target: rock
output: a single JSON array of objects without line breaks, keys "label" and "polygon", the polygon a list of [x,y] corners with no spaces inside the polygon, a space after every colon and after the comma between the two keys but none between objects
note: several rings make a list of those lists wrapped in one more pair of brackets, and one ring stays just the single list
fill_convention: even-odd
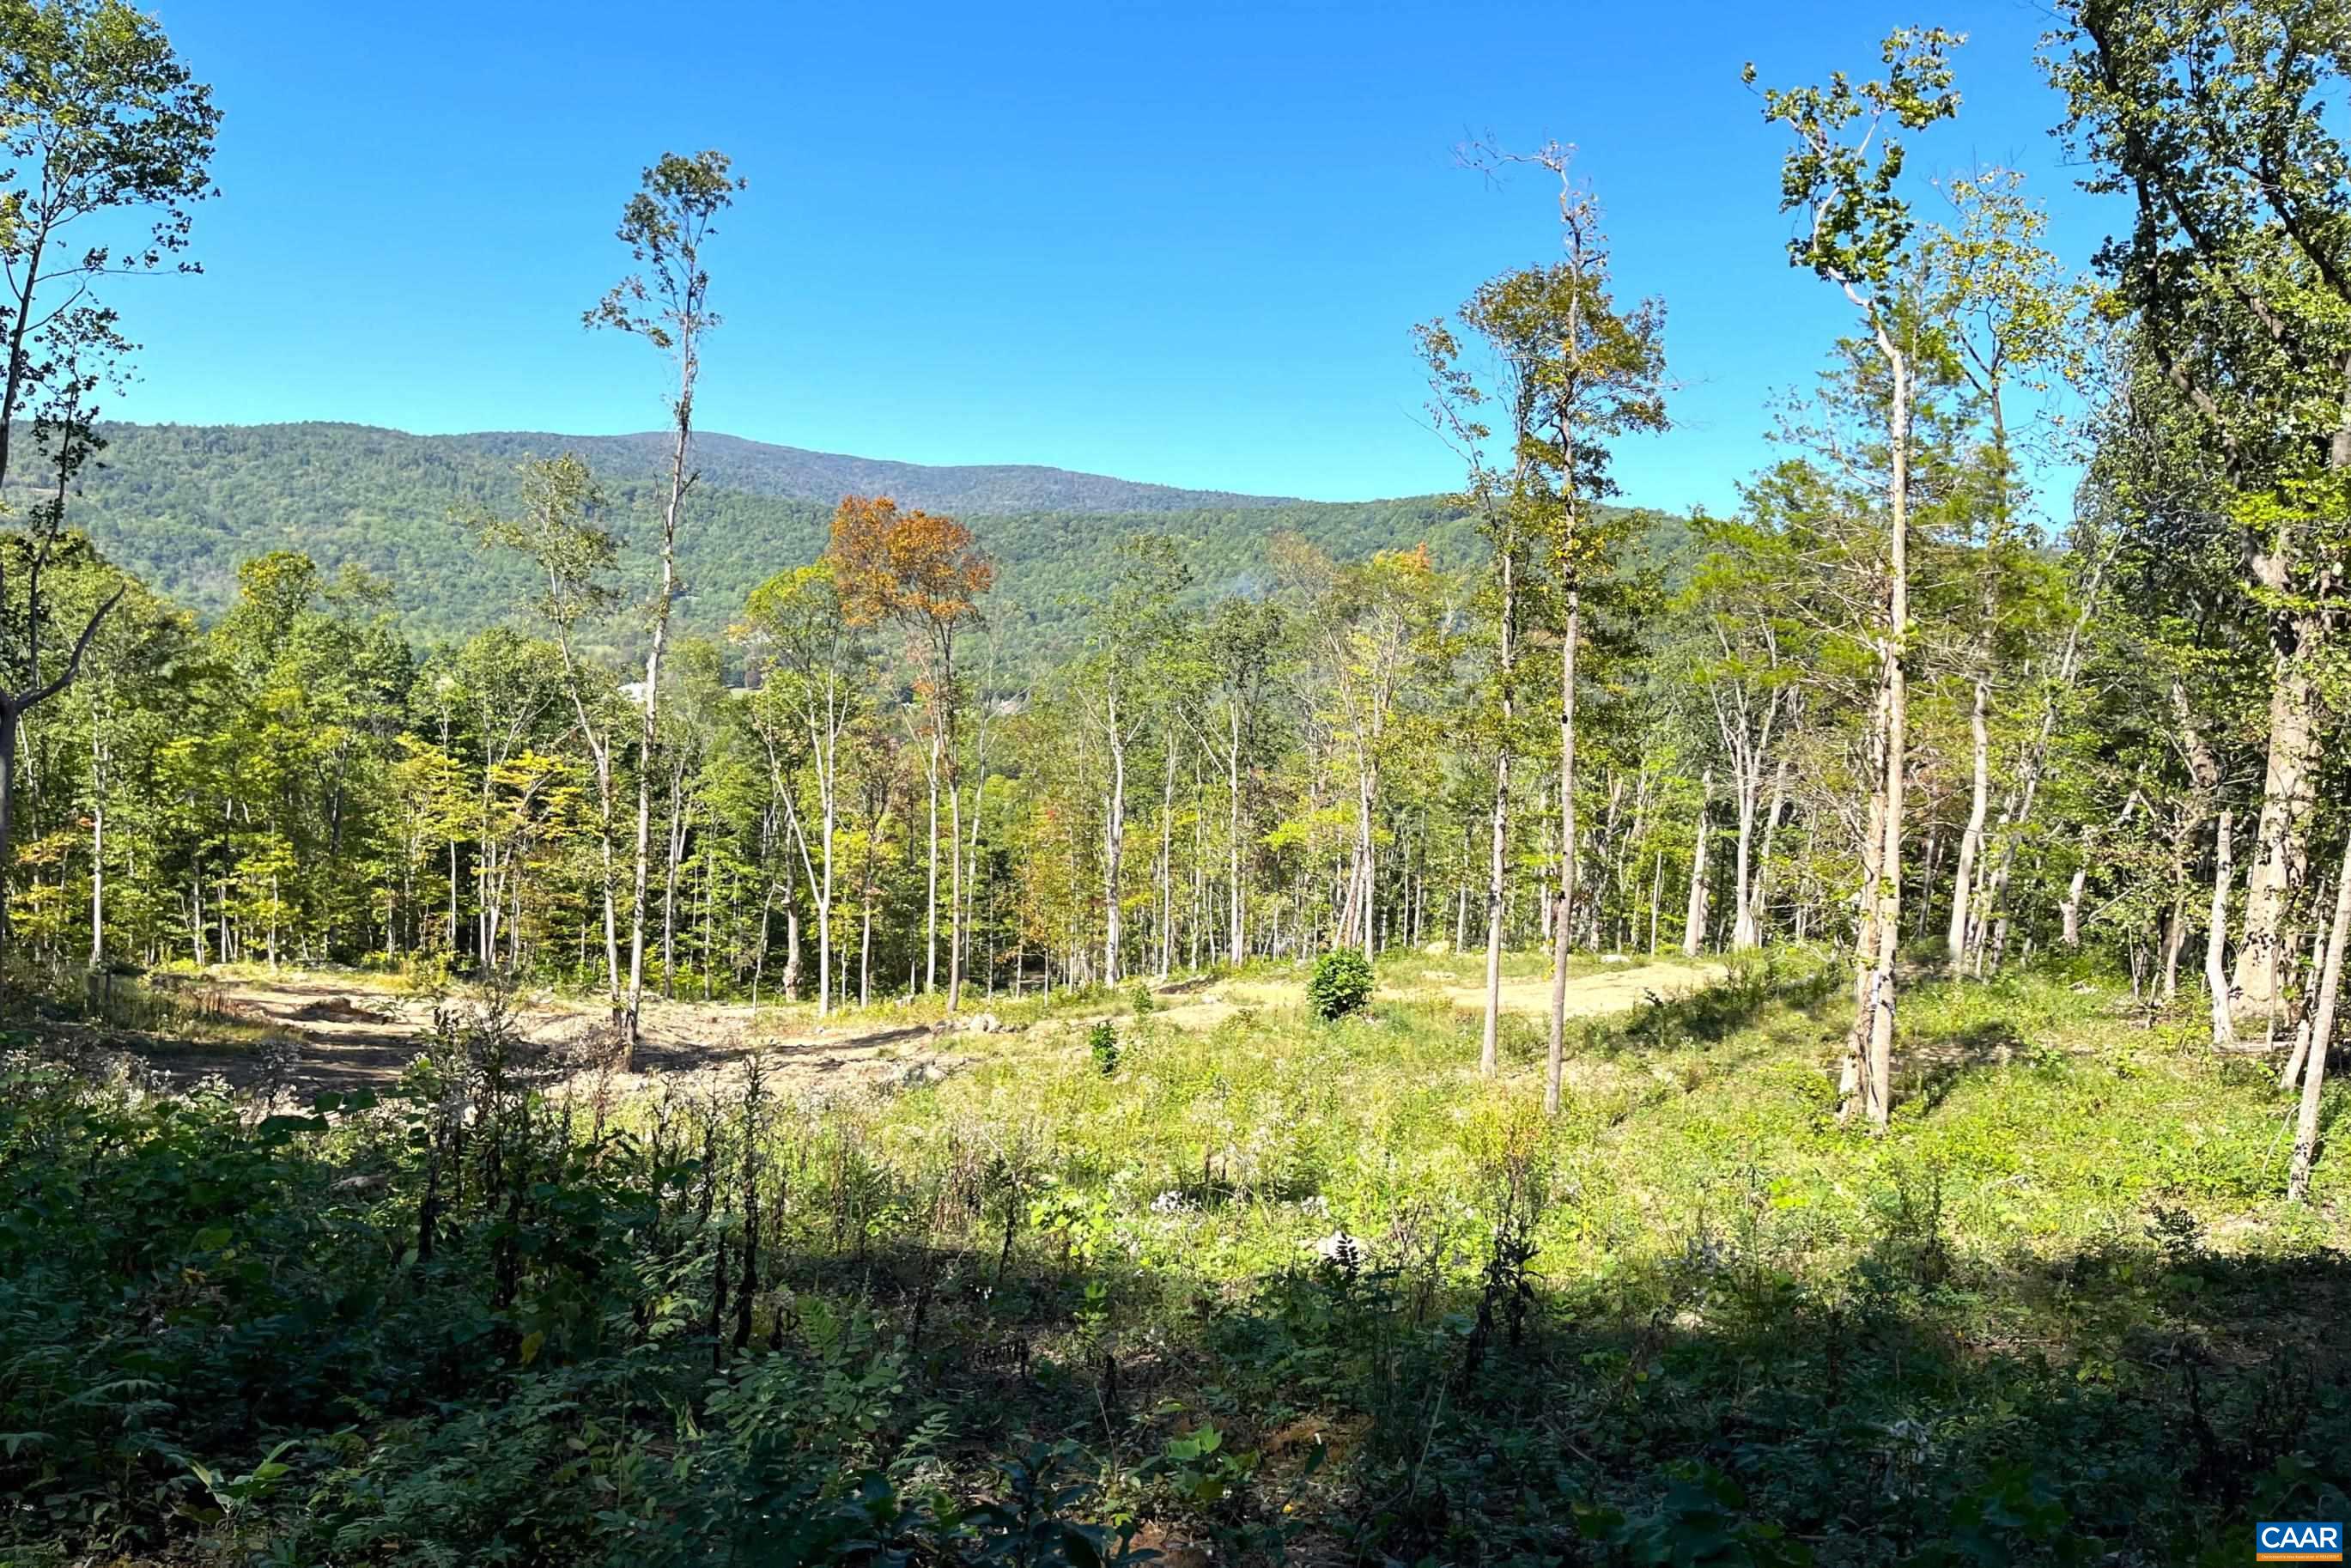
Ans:
[{"label": "rock", "polygon": [[1606,966],[1628,965],[1633,961],[1619,952],[1601,955],[1600,962]]}]

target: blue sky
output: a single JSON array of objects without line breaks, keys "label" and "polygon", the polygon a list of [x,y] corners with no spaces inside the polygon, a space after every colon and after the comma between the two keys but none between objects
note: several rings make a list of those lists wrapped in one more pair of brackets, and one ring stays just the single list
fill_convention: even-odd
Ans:
[{"label": "blue sky", "polygon": [[1037,462],[1180,485],[1340,499],[1426,492],[1456,482],[1455,461],[1416,422],[1422,390],[1406,332],[1496,271],[1554,254],[1550,193],[1533,178],[1495,188],[1453,162],[1464,135],[1570,141],[1608,211],[1622,288],[1667,298],[1678,430],[1625,447],[1618,468],[1629,499],[1656,506],[1731,505],[1736,480],[1765,460],[1768,396],[1808,378],[1846,317],[1827,287],[1786,267],[1776,197],[1780,142],[1737,76],[1750,57],[1769,84],[1869,69],[1888,26],[1923,20],[1963,29],[1961,118],[1917,145],[1919,173],[1992,162],[2024,169],[2054,212],[2057,247],[2085,264],[2106,217],[2074,191],[2049,131],[2060,109],[2032,60],[2043,13],[2006,0],[1946,0],[1932,12],[1814,1],[1353,5],[1211,0],[1040,5],[329,4],[315,0],[153,0],[176,44],[226,110],[214,201],[199,218],[203,278],[142,281],[120,301],[146,351],[121,417],[193,422],[337,418],[429,432],[519,427],[601,434],[658,425],[665,381],[643,344],[580,330],[578,315],[626,265],[610,229],[640,167],[663,149],[723,148],[752,183],[714,251],[715,299],[727,319],[709,351],[700,414],[706,428],[809,447],[922,462]]}]

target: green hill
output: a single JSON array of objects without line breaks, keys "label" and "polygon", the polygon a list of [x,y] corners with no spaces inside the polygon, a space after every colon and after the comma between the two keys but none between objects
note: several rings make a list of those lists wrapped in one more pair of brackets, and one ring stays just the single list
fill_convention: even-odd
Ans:
[{"label": "green hill", "polygon": [[[513,505],[516,466],[527,457],[576,449],[596,465],[613,503],[612,526],[635,543],[626,556],[632,589],[650,585],[659,455],[655,438],[496,434],[429,437],[356,424],[301,423],[257,426],[110,425],[104,464],[86,476],[70,516],[108,554],[174,599],[214,612],[233,596],[237,564],[271,549],[302,549],[330,570],[355,563],[390,580],[405,629],[421,640],[457,635],[515,615],[533,587],[519,563],[478,550],[461,517],[466,508]],[[1071,618],[1071,601],[1102,590],[1116,569],[1116,542],[1139,530],[1176,537],[1204,595],[1264,580],[1270,541],[1290,532],[1346,559],[1422,541],[1449,564],[1475,558],[1475,528],[1438,497],[1354,503],[1320,503],[1175,490],[1040,467],[933,468],[831,456],[711,435],[697,443],[705,486],[696,491],[684,537],[685,598],[680,614],[692,631],[716,632],[758,580],[820,552],[833,505],[843,489],[887,490],[904,502],[955,511],[969,523],[1000,570],[989,610],[1016,653],[1049,646]]]}]

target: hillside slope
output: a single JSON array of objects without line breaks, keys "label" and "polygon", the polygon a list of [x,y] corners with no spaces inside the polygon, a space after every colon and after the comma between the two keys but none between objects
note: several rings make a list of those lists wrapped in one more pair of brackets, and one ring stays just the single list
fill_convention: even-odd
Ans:
[{"label": "hillside slope", "polygon": [[[238,563],[272,549],[302,549],[330,570],[356,564],[389,580],[405,629],[420,639],[458,635],[517,615],[534,590],[519,561],[477,549],[465,516],[514,505],[516,467],[528,455],[580,449],[596,464],[611,503],[609,523],[632,545],[624,557],[625,589],[635,598],[650,587],[658,466],[643,439],[509,435],[431,437],[351,424],[308,423],[263,426],[111,425],[103,466],[86,475],[71,517],[111,557],[175,600],[214,612],[233,597]],[[1291,533],[1345,559],[1425,542],[1445,562],[1466,563],[1479,549],[1473,528],[1437,497],[1361,503],[1312,503],[1166,490],[1187,507],[1145,506],[1126,482],[1025,467],[943,470],[839,458],[858,480],[945,475],[933,488],[896,486],[902,501],[944,507],[957,495],[1005,497],[1001,510],[958,509],[998,566],[998,586],[987,607],[1016,656],[1049,647],[1071,621],[1074,601],[1103,591],[1117,569],[1117,542],[1145,530],[1178,538],[1203,595],[1264,581],[1270,542]],[[837,491],[814,497],[777,493],[794,481],[778,449],[710,436],[701,445],[703,474],[683,535],[684,597],[679,612],[689,632],[717,632],[758,581],[820,552]],[[1094,498],[1100,505],[1045,505],[1055,496]],[[633,635],[624,622],[610,629],[616,645]]]}]

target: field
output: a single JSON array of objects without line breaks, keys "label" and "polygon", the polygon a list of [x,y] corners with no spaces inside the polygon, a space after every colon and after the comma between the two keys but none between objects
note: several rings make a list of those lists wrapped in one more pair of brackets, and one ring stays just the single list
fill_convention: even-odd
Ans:
[{"label": "field", "polygon": [[[1221,977],[1155,1000],[1071,993],[999,1009],[1003,1032],[952,1036],[956,1061],[882,1090],[799,1071],[754,1028],[743,1054],[637,1086],[549,1067],[509,999],[446,1001],[422,1061],[391,1082],[277,1117],[218,1091],[162,1097],[12,1058],[0,1149],[16,1197],[0,1245],[0,1562],[1092,1562],[1153,1550],[1168,1563],[2238,1563],[2252,1518],[2339,1518],[2351,1413],[2342,1162],[2325,1163],[2314,1204],[2280,1204],[2288,1124],[2268,1074],[2095,979],[2049,973],[1915,992],[1899,1114],[1884,1140],[1837,1124],[1828,1071],[1845,1009],[1834,973],[1785,955],[1719,978],[1663,964],[1580,977],[1593,998],[1652,998],[1575,1021],[1564,1114],[1540,1115],[1541,1019],[1508,1016],[1502,1076],[1479,1079],[1468,960],[1400,959],[1365,1015],[1314,1023],[1288,970]],[[880,1017],[841,1026],[849,1038],[928,1028]]]}]

